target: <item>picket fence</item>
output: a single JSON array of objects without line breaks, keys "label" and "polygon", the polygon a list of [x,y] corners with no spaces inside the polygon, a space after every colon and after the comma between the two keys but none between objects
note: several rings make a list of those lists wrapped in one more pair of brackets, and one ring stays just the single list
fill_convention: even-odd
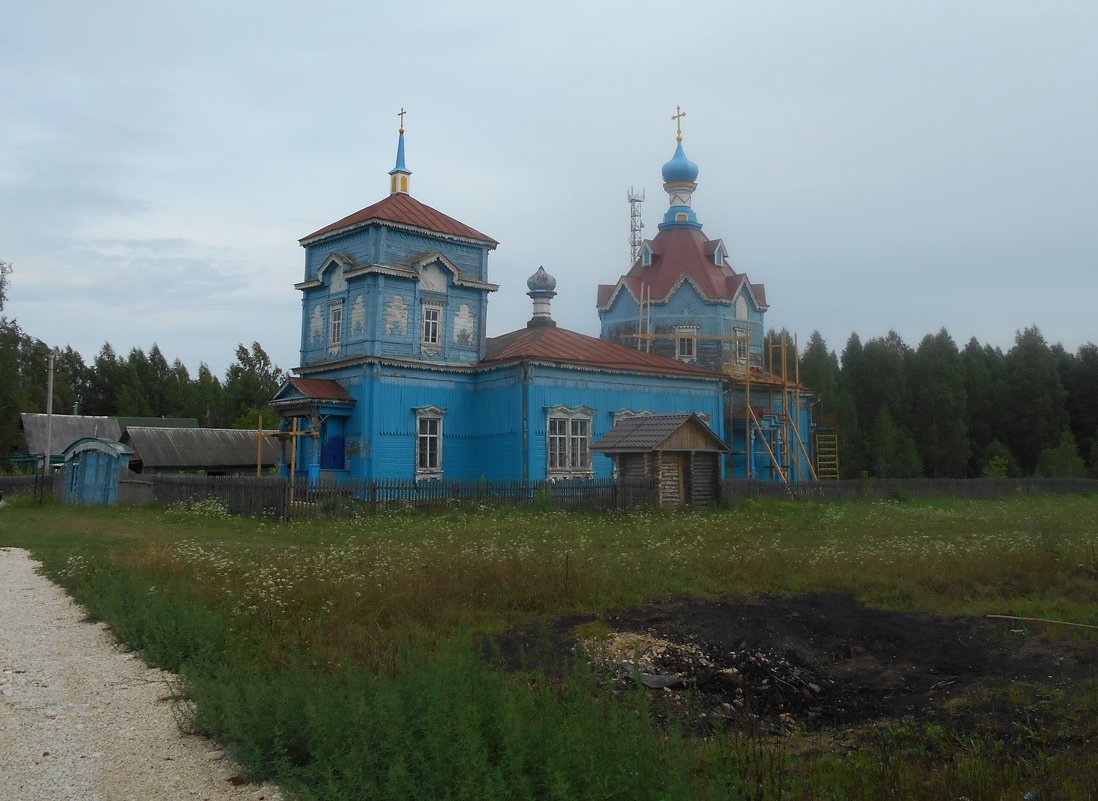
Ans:
[{"label": "picket fence", "polygon": [[341,480],[291,486],[286,479],[278,477],[220,477],[156,475],[149,477],[152,501],[159,505],[170,505],[184,501],[217,498],[234,514],[297,519],[345,517],[422,509],[467,508],[475,506],[541,506],[545,508],[591,511],[624,510],[651,503],[655,496],[655,483],[647,479],[538,482],[526,481],[504,481],[480,482],[389,480],[382,481]]},{"label": "picket fence", "polygon": [[[380,514],[405,510],[459,508],[482,506],[536,506],[540,508],[592,511],[625,510],[656,504],[656,483],[644,478],[543,482],[518,481],[462,482],[397,480],[379,481],[326,481],[315,485],[299,484],[292,487],[286,479],[278,477],[179,475],[129,475],[121,480],[119,494],[120,503],[169,505],[213,498],[234,514],[289,519],[330,518]],[[783,484],[753,480],[723,480],[720,502],[727,505],[738,500],[766,498],[823,502],[864,499],[891,500],[928,497],[954,497],[968,499],[988,499],[1019,494],[1098,494],[1098,480],[1059,478],[980,478],[972,479],[871,479],[826,481]],[[62,472],[51,476],[0,476],[0,494],[9,495],[61,496]]]}]

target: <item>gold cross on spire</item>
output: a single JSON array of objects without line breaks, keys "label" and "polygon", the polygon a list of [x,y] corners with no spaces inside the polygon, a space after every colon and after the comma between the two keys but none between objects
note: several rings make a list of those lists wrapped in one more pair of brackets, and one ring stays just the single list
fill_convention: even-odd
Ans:
[{"label": "gold cross on spire", "polygon": [[677,113],[670,118],[676,122],[676,140],[682,142],[681,127],[681,118],[687,115],[686,113],[681,111],[681,106],[676,105],[676,109]]},{"label": "gold cross on spire", "polygon": [[400,119],[400,127],[399,132],[404,134],[404,117],[407,112],[402,107],[398,115]]}]

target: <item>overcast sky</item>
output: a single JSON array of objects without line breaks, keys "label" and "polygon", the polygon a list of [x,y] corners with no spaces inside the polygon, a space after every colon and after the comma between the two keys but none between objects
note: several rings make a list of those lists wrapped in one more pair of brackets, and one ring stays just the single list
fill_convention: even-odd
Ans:
[{"label": "overcast sky", "polygon": [[121,353],[158,344],[167,357],[225,372],[237,344],[258,340],[281,367],[297,366],[303,256],[297,239],[386,196],[400,111],[404,107],[412,195],[500,241],[490,260],[489,336],[523,327],[531,312],[525,281],[541,264],[559,280],[552,313],[561,326],[597,336],[596,288],[628,270],[629,187],[645,191],[645,235],[652,237],[667,205],[659,168],[673,155],[675,104],[682,105],[685,153],[701,168],[693,205],[708,237],[724,239],[736,270],[767,286],[767,327],[787,327],[804,341],[817,329],[838,352],[854,330],[865,340],[894,329],[911,345],[944,326],[961,346],[971,337],[1008,349],[1017,330],[1032,325],[1070,350],[1096,338],[1098,220],[1098,3],[1014,0],[609,2],[313,2],[40,2],[9,4],[0,27],[0,258],[15,265],[5,314],[50,345],[73,345],[90,361],[107,340]]}]

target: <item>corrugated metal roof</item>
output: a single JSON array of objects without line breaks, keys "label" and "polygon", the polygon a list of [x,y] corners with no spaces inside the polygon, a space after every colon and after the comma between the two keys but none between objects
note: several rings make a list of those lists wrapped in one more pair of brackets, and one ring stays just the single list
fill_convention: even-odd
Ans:
[{"label": "corrugated metal roof", "polygon": [[123,430],[130,426],[174,428],[199,428],[199,422],[197,418],[151,417],[130,417],[120,416],[115,418]]},{"label": "corrugated metal roof", "polygon": [[[58,456],[72,443],[82,438],[92,437],[115,441],[119,439],[121,432],[121,426],[116,418],[104,416],[70,415],[53,414],[52,419],[52,428],[50,438],[51,456]],[[47,436],[47,415],[39,413],[21,413],[20,417],[24,433],[23,453],[39,455],[45,453]]]},{"label": "corrugated metal roof", "polygon": [[[175,429],[148,427],[128,427],[120,440],[131,446],[135,452],[134,460],[140,460],[144,468],[198,469],[255,466],[257,456],[257,431],[238,429]],[[263,437],[263,465],[277,464],[279,457],[279,447],[275,438]]]},{"label": "corrugated metal roof", "polygon": [[395,193],[384,199],[308,235],[299,241],[304,244],[323,236],[361,225],[371,221],[392,222],[411,226],[432,232],[480,241],[494,248],[499,242],[404,193]]},{"label": "corrugated metal roof", "polygon": [[681,375],[702,378],[720,378],[718,374],[697,366],[631,348],[615,343],[552,326],[539,325],[526,328],[487,340],[486,357],[482,364],[528,359],[566,364],[578,364],[610,369],[638,372]]},{"label": "corrugated metal roof", "polygon": [[727,450],[727,447],[697,415],[692,413],[641,415],[620,420],[605,434],[590,447],[595,452],[644,452],[661,449],[685,426],[693,427],[702,439],[693,438],[689,450],[699,450],[698,444],[702,442],[709,444],[705,450]]}]

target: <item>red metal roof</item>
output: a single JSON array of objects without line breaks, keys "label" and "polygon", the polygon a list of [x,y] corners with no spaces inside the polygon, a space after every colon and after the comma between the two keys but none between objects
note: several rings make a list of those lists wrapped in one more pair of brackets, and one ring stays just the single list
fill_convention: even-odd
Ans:
[{"label": "red metal roof", "polygon": [[703,368],[596,338],[552,326],[533,326],[487,340],[487,353],[482,365],[524,359],[583,365],[599,368],[713,378],[721,376]]},{"label": "red metal roof", "polygon": [[291,376],[288,380],[292,385],[306,397],[316,400],[352,401],[352,397],[343,386],[333,380],[305,378]]},{"label": "red metal roof", "polygon": [[[638,299],[648,292],[653,300],[665,301],[683,278],[689,278],[705,298],[731,300],[747,280],[746,275],[736,273],[727,263],[717,266],[714,262],[714,253],[720,244],[720,240],[707,240],[701,230],[684,227],[671,227],[661,231],[647,244],[652,253],[651,264],[646,267],[639,258],[622,280]],[[601,308],[608,303],[617,285],[599,285],[597,303]],[[765,293],[762,284],[754,284],[749,287],[761,305],[765,307]]]},{"label": "red metal roof", "polygon": [[299,241],[303,244],[318,237],[362,225],[371,221],[391,222],[406,225],[436,233],[476,240],[494,247],[499,243],[482,233],[442,213],[404,193],[394,193],[386,198],[306,236]]}]

